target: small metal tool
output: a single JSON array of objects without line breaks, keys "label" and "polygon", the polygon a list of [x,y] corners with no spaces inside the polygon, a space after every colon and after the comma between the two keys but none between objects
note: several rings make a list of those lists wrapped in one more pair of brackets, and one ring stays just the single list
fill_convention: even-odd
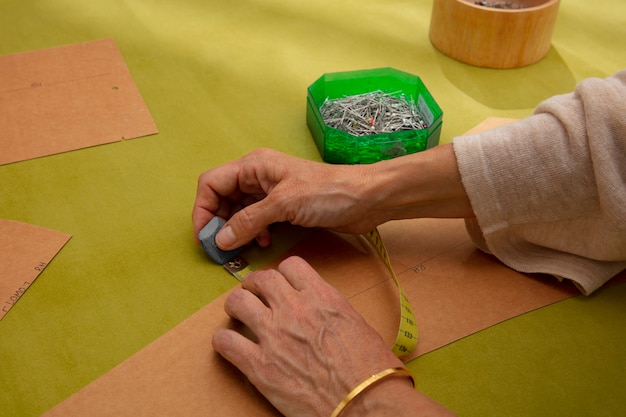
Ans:
[{"label": "small metal tool", "polygon": [[224,268],[241,281],[252,269],[247,261],[240,255],[241,247],[233,250],[225,251],[218,248],[215,239],[217,234],[225,224],[225,220],[216,216],[204,226],[198,234],[198,237],[205,251],[213,261],[224,266]]}]

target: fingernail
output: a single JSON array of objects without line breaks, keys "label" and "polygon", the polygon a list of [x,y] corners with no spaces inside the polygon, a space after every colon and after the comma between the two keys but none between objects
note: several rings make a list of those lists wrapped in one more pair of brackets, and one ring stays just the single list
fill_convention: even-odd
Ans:
[{"label": "fingernail", "polygon": [[218,245],[223,248],[229,248],[236,242],[236,237],[231,227],[229,226],[224,226],[215,237],[215,240]]}]

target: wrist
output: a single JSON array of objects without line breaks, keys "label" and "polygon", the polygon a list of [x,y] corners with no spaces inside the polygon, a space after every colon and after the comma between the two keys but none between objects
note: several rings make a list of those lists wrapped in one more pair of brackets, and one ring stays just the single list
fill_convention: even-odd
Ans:
[{"label": "wrist", "polygon": [[396,375],[380,381],[366,389],[348,403],[338,417],[350,417],[357,416],[361,417],[370,416],[395,416],[400,415],[407,397],[409,398],[416,393],[411,379],[400,375]]},{"label": "wrist", "polygon": [[417,390],[412,383],[411,379],[405,378],[388,378],[366,390],[346,405],[339,417],[387,417],[410,416],[455,417],[455,414],[427,396]]},{"label": "wrist", "polygon": [[[410,372],[402,366],[388,368],[370,376],[354,387],[339,403],[331,414],[331,417],[338,417],[343,414],[346,407],[353,408],[363,408],[358,405],[369,404],[362,401],[361,399],[366,391],[369,391],[375,388],[382,383],[390,379],[401,377],[407,378],[414,387],[414,380]],[[380,403],[376,403],[376,408],[379,408]],[[364,410],[360,410],[360,415],[362,415]]]},{"label": "wrist", "polygon": [[368,198],[373,202],[372,207],[384,221],[396,219],[427,217],[447,218],[462,217],[474,217],[470,202],[462,182],[454,152],[451,144],[445,144],[425,151],[371,165],[369,186],[367,190]]}]

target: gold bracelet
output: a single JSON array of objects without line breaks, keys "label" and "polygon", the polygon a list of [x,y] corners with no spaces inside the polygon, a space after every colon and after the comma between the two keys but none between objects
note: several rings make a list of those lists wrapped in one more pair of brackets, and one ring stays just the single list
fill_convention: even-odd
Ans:
[{"label": "gold bracelet", "polygon": [[407,376],[410,378],[413,385],[415,388],[415,381],[410,371],[403,367],[398,367],[394,368],[389,368],[371,376],[355,387],[338,405],[332,413],[330,417],[338,417],[345,407],[355,398],[364,391],[385,378],[392,376]]}]

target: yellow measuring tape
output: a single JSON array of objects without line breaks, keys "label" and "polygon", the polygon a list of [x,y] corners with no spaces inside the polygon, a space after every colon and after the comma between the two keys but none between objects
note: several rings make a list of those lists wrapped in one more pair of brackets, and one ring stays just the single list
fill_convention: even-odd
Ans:
[{"label": "yellow measuring tape", "polygon": [[[418,332],[416,320],[408,299],[403,292],[400,285],[399,280],[392,267],[388,253],[378,230],[374,230],[363,235],[380,256],[391,275],[399,291],[400,305],[400,321],[396,338],[392,351],[398,357],[406,356],[415,350],[417,343],[417,338]],[[242,256],[238,256],[222,266],[240,281],[253,270],[247,261]]]},{"label": "yellow measuring tape", "polygon": [[388,253],[378,230],[374,230],[363,235],[380,256],[391,275],[399,291],[400,305],[400,321],[396,338],[392,351],[396,356],[401,357],[409,354],[414,351],[417,345],[418,335],[417,323],[409,301],[402,290],[400,285],[399,280],[392,267]]},{"label": "yellow measuring tape", "polygon": [[228,262],[223,265],[226,270],[228,271],[240,281],[242,281],[246,275],[253,271],[252,267],[249,264],[242,256],[236,256],[233,260]]}]

